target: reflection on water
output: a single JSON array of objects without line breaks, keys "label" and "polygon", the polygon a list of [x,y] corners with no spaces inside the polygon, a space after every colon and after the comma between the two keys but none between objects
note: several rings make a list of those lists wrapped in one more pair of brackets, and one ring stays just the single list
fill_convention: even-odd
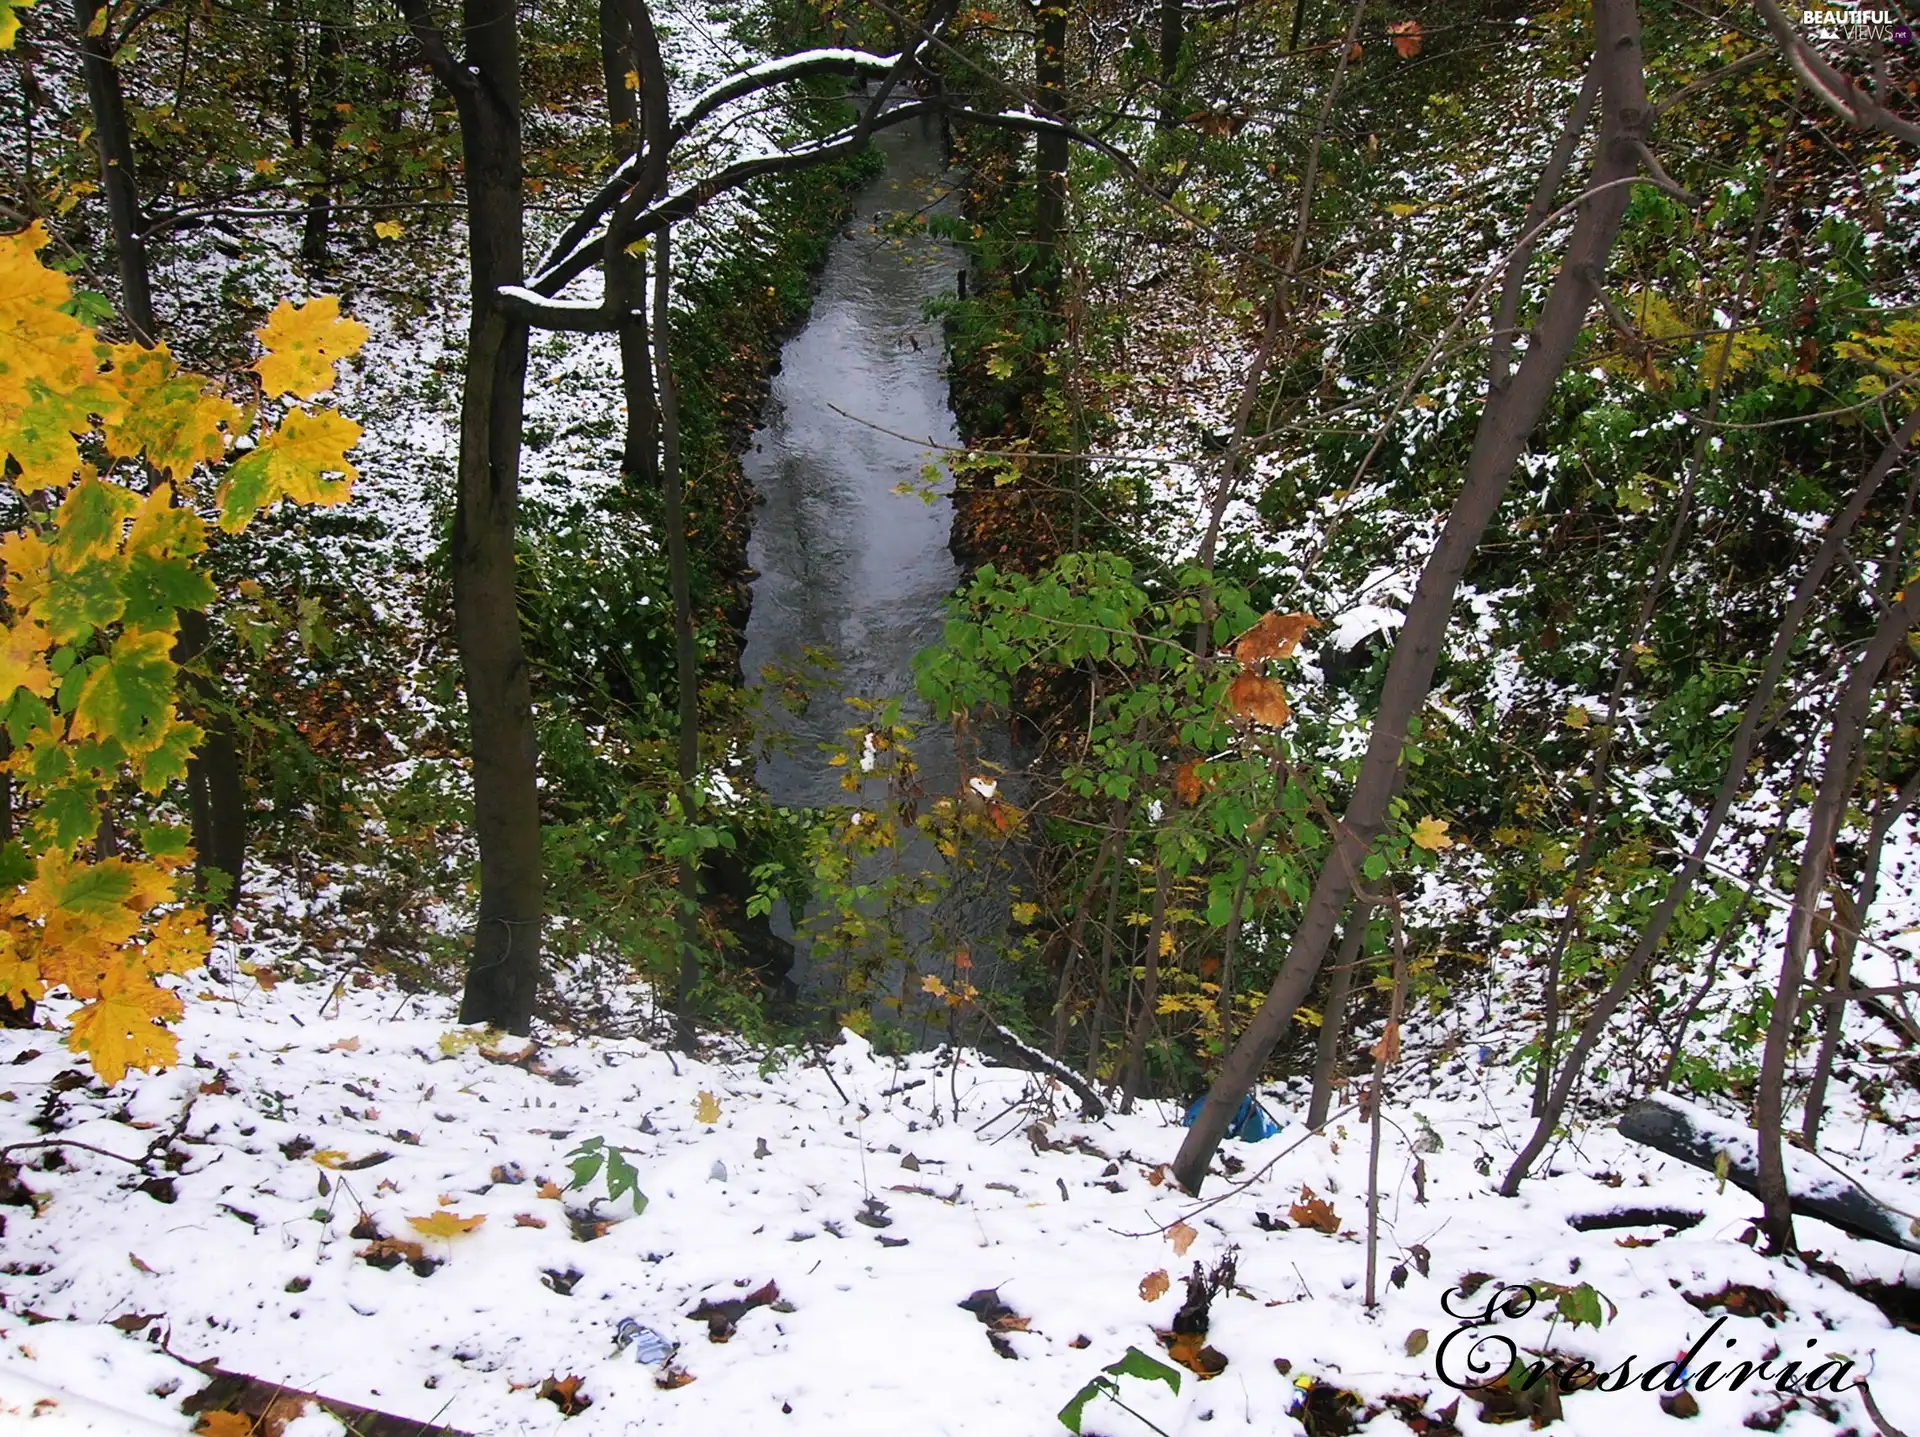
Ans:
[{"label": "reflection on water", "polygon": [[[822,746],[841,747],[847,728],[863,723],[846,698],[904,698],[907,718],[926,718],[925,707],[912,697],[911,659],[940,635],[946,599],[962,578],[947,546],[952,516],[943,466],[932,504],[923,499],[922,469],[959,440],[949,404],[941,328],[923,315],[929,301],[953,293],[959,265],[952,248],[921,233],[902,237],[882,232],[885,219],[902,214],[951,211],[938,126],[924,120],[878,136],[888,169],[864,190],[827,262],[809,322],[787,345],[744,469],[762,497],[747,552],[756,578],[742,664],[750,685],[771,665],[817,679],[804,704],[783,703],[771,687],[761,690],[768,717],[788,741],[760,761],[759,780],[776,804],[822,808],[879,796],[848,794]],[[951,737],[943,726],[929,725],[914,747],[927,796],[955,792],[960,778]],[[1004,883],[989,902],[949,897],[933,920],[948,933],[997,933],[1004,924]],[[894,858],[901,869],[938,872],[940,859],[923,840]],[[918,950],[937,939],[923,917],[907,936]],[[814,974],[803,944],[795,979],[805,993]],[[775,913],[776,930],[789,932],[787,915]]]}]

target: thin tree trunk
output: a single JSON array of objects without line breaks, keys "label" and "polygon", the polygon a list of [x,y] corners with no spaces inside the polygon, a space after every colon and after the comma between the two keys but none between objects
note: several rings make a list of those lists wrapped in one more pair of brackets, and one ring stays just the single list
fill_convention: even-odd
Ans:
[{"label": "thin tree trunk", "polygon": [[1181,55],[1185,42],[1185,14],[1182,0],[1161,0],[1159,11],[1158,59],[1161,92],[1156,127],[1163,132],[1175,128],[1181,120],[1181,107],[1176,86]]},{"label": "thin tree trunk", "polygon": [[1758,1138],[1758,1191],[1764,1206],[1762,1225],[1769,1253],[1784,1253],[1794,1248],[1793,1218],[1782,1149],[1785,1071],[1798,1013],[1798,998],[1815,922],[1830,868],[1832,846],[1840,828],[1857,770],[1855,756],[1870,710],[1873,692],[1887,663],[1920,619],[1920,583],[1909,583],[1900,599],[1884,613],[1864,653],[1855,665],[1834,716],[1822,783],[1809,813],[1807,839],[1795,887],[1787,937],[1760,1067],[1755,1115]]},{"label": "thin tree trunk", "polygon": [[474,940],[460,1012],[461,1022],[483,1022],[521,1036],[529,1032],[541,963],[543,879],[536,740],[530,682],[517,608],[516,529],[528,328],[502,308],[497,292],[524,279],[524,185],[516,0],[467,0],[462,10],[464,55],[457,60],[421,0],[396,0],[422,53],[458,108],[466,179],[471,283],[471,312],[450,558],[457,642],[464,677],[470,730],[480,893]]},{"label": "thin tree trunk", "polygon": [[[1050,313],[1058,312],[1063,270],[1062,242],[1067,206],[1067,177],[1070,141],[1063,133],[1043,132],[1036,136],[1037,194],[1034,241],[1039,252],[1035,288],[1044,298]],[[1056,120],[1068,120],[1067,77],[1068,10],[1063,0],[1043,0],[1039,7],[1035,55],[1036,98],[1041,112]]]},{"label": "thin tree trunk", "polygon": [[1409,725],[1426,700],[1461,578],[1504,494],[1511,474],[1569,359],[1592,301],[1589,275],[1602,271],[1621,224],[1650,118],[1642,67],[1637,9],[1629,0],[1595,0],[1596,56],[1605,108],[1592,182],[1522,364],[1508,385],[1491,389],[1467,464],[1466,481],[1419,581],[1393,651],[1369,745],[1349,805],[1274,984],[1248,1029],[1223,1066],[1174,1163],[1175,1176],[1186,1190],[1196,1194],[1239,1101],[1249,1092],[1317,973],[1371,843],[1384,827]]},{"label": "thin tree trunk", "polygon": [[328,264],[332,221],[332,187],[334,183],[334,149],[343,128],[344,116],[338,106],[344,103],[344,37],[353,20],[352,0],[337,0],[321,7],[312,87],[313,115],[311,130],[315,179],[308,199],[301,246],[302,261],[313,270],[324,268]]},{"label": "thin tree trunk", "polygon": [[1108,831],[1095,857],[1091,872],[1077,902],[1065,936],[1066,948],[1055,1004],[1053,1041],[1051,1055],[1056,1059],[1063,1058],[1070,1021],[1070,1007],[1068,999],[1076,958],[1084,955],[1084,932],[1091,905],[1097,895],[1100,879],[1109,861],[1119,861],[1115,854],[1123,847],[1126,829],[1133,811],[1133,804],[1112,800]]},{"label": "thin tree trunk", "polygon": [[[684,492],[680,463],[677,400],[669,350],[671,261],[669,229],[657,235],[652,312],[652,334],[660,415],[663,506],[672,593],[678,699],[677,775],[684,823],[694,824],[699,731],[698,676]],[[684,1051],[692,1051],[695,1039],[693,1002],[701,971],[697,859],[689,852],[680,858],[678,881],[680,912],[680,960],[675,1009],[676,1041]]]},{"label": "thin tree trunk", "polygon": [[1120,1112],[1130,1114],[1144,1082],[1144,1060],[1147,1041],[1157,1022],[1161,954],[1172,869],[1162,858],[1156,865],[1158,870],[1146,943],[1145,968],[1139,1008],[1134,1017],[1129,1042]]},{"label": "thin tree trunk", "polygon": [[[639,68],[632,52],[629,28],[618,0],[602,0],[599,9],[599,40],[613,158],[617,161],[635,153],[640,143],[638,93]],[[628,79],[631,74],[636,82],[630,89]]]},{"label": "thin tree trunk", "polygon": [[1103,926],[1101,955],[1096,985],[1094,1006],[1089,1020],[1086,1077],[1091,1084],[1096,1078],[1106,1019],[1120,900],[1127,861],[1123,848],[1113,865]]},{"label": "thin tree trunk", "polygon": [[1863,871],[1854,898],[1835,893],[1834,956],[1832,986],[1836,992],[1828,1006],[1823,1039],[1805,1101],[1802,1131],[1803,1145],[1810,1151],[1817,1150],[1819,1129],[1824,1117],[1826,1093],[1839,1044],[1843,1035],[1847,1003],[1842,999],[1851,986],[1851,963],[1867,918],[1877,897],[1884,843],[1893,825],[1920,797],[1920,770],[1916,772],[1896,795],[1883,800],[1876,811],[1868,840]]},{"label": "thin tree trunk", "polygon": [[1894,468],[1906,457],[1916,432],[1920,432],[1920,409],[1905,422],[1857,486],[1846,507],[1836,516],[1803,574],[1775,634],[1770,655],[1733,738],[1722,783],[1693,847],[1618,973],[1595,1004],[1559,1072],[1546,1107],[1505,1176],[1500,1189],[1504,1196],[1515,1196],[1532,1165],[1546,1147],[1604,1029],[1659,947],[1705,864],[1733,802],[1744,785],[1748,765],[1764,719],[1801,628],[1826,577],[1871,498]]},{"label": "thin tree trunk", "polygon": [[1377,1306],[1377,1268],[1379,1212],[1379,1162],[1387,1071],[1399,1059],[1400,1033],[1408,975],[1405,936],[1397,896],[1387,895],[1393,922],[1393,949],[1392,982],[1389,1015],[1376,1052],[1369,1099],[1369,1153],[1365,1281],[1364,1300],[1368,1310]]},{"label": "thin tree trunk", "polygon": [[1324,1124],[1331,1109],[1333,1090],[1340,1073],[1346,1010],[1365,932],[1371,915],[1371,906],[1365,899],[1356,898],[1335,960],[1318,1038],[1306,1124],[1310,1130],[1316,1130]]},{"label": "thin tree trunk", "polygon": [[[218,688],[212,675],[193,672],[190,667],[208,654],[211,625],[203,611],[182,610],[173,658],[185,671],[192,716],[206,735],[188,763],[188,796],[199,892],[211,903],[216,893],[227,907],[237,898],[244,871],[246,844],[246,804],[232,721],[214,705]],[[153,306],[149,254],[143,237],[137,177],[121,80],[105,34],[90,34],[101,8],[96,0],[74,0],[74,12],[100,167],[113,238],[123,315],[136,342],[149,348],[158,343],[159,330]]]}]

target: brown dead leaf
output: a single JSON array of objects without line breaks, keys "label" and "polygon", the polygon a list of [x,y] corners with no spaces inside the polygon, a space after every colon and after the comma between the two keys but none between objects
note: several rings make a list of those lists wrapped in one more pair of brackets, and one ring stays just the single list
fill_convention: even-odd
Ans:
[{"label": "brown dead leaf", "polygon": [[670,1365],[655,1378],[655,1387],[665,1390],[674,1390],[692,1383],[695,1379],[694,1374]]},{"label": "brown dead leaf", "polygon": [[128,1256],[130,1265],[137,1271],[149,1275],[154,1275],[155,1271],[137,1255],[129,1252]]},{"label": "brown dead leaf", "polygon": [[521,1213],[515,1215],[514,1223],[518,1227],[535,1228],[542,1229],[548,1226],[546,1220],[529,1213]]},{"label": "brown dead leaf", "polygon": [[1225,1356],[1206,1344],[1204,1334],[1191,1332],[1167,1334],[1163,1339],[1167,1351],[1174,1360],[1195,1373],[1203,1380],[1209,1380],[1225,1370],[1228,1364]]},{"label": "brown dead leaf", "polygon": [[1338,1216],[1331,1204],[1316,1195],[1311,1188],[1303,1185],[1299,1197],[1292,1205],[1289,1212],[1291,1219],[1298,1225],[1316,1230],[1329,1235],[1337,1232],[1340,1224]]},{"label": "brown dead leaf", "polygon": [[1400,1056],[1400,1032],[1398,1023],[1389,1021],[1386,1025],[1381,1038],[1369,1050],[1371,1056],[1377,1061],[1382,1061],[1389,1065],[1396,1063]]},{"label": "brown dead leaf", "polygon": [[1199,772],[1199,759],[1190,759],[1178,766],[1174,776],[1174,790],[1181,803],[1190,807],[1197,801],[1206,788]]},{"label": "brown dead leaf", "polygon": [[1227,707],[1234,716],[1242,720],[1272,728],[1282,728],[1290,719],[1291,711],[1284,688],[1278,683],[1243,670],[1230,684],[1226,696]]},{"label": "brown dead leaf", "polygon": [[1031,1317],[1015,1314],[1009,1314],[994,1319],[988,1324],[990,1332],[1028,1331],[1031,1321]]},{"label": "brown dead leaf", "polygon": [[1420,53],[1422,41],[1420,27],[1417,20],[1409,20],[1389,22],[1387,29],[1396,53],[1403,59],[1413,58]]},{"label": "brown dead leaf", "polygon": [[1162,1269],[1153,1272],[1144,1277],[1139,1284],[1139,1295],[1143,1301],[1152,1302],[1165,1295],[1170,1288],[1170,1277],[1166,1270]]},{"label": "brown dead leaf", "polygon": [[1351,44],[1348,53],[1349,62],[1356,62],[1360,60],[1364,52],[1363,47],[1358,41]]},{"label": "brown dead leaf", "polygon": [[358,1036],[350,1036],[338,1040],[327,1047],[326,1051],[347,1052],[358,1052],[360,1048],[360,1040]]},{"label": "brown dead leaf", "polygon": [[577,1375],[570,1375],[564,1378],[548,1377],[541,1382],[537,1396],[541,1398],[553,1402],[565,1416],[573,1416],[593,1405],[591,1399],[579,1391],[583,1378]]},{"label": "brown dead leaf", "polygon": [[1269,612],[1235,641],[1233,648],[1234,659],[1243,665],[1251,665],[1266,659],[1286,659],[1293,655],[1307,630],[1320,625],[1320,621],[1305,613],[1280,614]]},{"label": "brown dead leaf", "polygon": [[1158,1164],[1152,1168],[1143,1170],[1143,1174],[1151,1186],[1158,1187],[1165,1183],[1168,1173],[1168,1166],[1164,1164]]},{"label": "brown dead leaf", "polygon": [[536,1191],[536,1196],[541,1199],[560,1200],[564,1198],[563,1190],[550,1180],[542,1180]]},{"label": "brown dead leaf", "polygon": [[1184,1257],[1198,1235],[1197,1231],[1183,1221],[1178,1221],[1166,1230],[1166,1237],[1171,1244],[1177,1257]]}]

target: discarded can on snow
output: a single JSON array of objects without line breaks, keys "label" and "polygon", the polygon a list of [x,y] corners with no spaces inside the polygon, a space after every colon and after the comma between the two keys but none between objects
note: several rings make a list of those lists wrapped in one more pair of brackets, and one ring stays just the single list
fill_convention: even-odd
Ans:
[{"label": "discarded can on snow", "polygon": [[669,1360],[677,1350],[677,1344],[670,1342],[654,1330],[639,1323],[636,1319],[629,1317],[621,1320],[616,1329],[615,1340],[617,1348],[634,1347],[637,1361],[643,1365],[658,1365]]}]

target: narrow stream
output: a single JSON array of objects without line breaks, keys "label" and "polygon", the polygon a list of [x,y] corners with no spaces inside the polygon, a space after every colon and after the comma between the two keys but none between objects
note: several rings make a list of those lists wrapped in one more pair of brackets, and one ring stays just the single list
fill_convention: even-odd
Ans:
[{"label": "narrow stream", "polygon": [[[943,602],[961,580],[948,546],[953,510],[943,494],[935,503],[894,490],[904,482],[918,485],[929,445],[957,445],[939,326],[922,318],[927,301],[954,292],[959,263],[950,246],[923,235],[901,238],[880,233],[880,221],[893,214],[945,210],[944,158],[937,124],[930,119],[883,132],[877,142],[888,168],[864,190],[825,267],[809,321],[785,347],[759,430],[742,464],[762,498],[747,551],[756,579],[742,662],[748,683],[757,683],[766,664],[818,673],[808,653],[826,656],[838,668],[801,711],[778,718],[791,743],[761,766],[760,780],[776,803],[817,808],[849,801],[819,745],[841,743],[843,730],[859,721],[844,697],[882,698],[911,693],[911,657],[940,634]],[[952,755],[930,731],[921,758],[929,791],[952,788]]]},{"label": "narrow stream", "polygon": [[[898,487],[921,489],[931,447],[957,446],[940,326],[923,317],[928,301],[955,292],[960,261],[949,245],[921,234],[884,233],[887,218],[949,211],[951,203],[938,124],[927,120],[883,132],[877,141],[888,168],[863,191],[825,267],[809,321],[787,344],[744,469],[764,501],[756,514],[747,554],[756,572],[742,665],[748,684],[759,685],[768,664],[816,681],[805,704],[785,703],[772,686],[761,688],[763,713],[787,742],[761,760],[758,779],[773,800],[783,806],[820,808],[863,801],[845,790],[825,750],[846,744],[845,731],[864,720],[845,700],[905,698],[904,717],[924,720],[926,708],[913,697],[911,658],[941,634],[945,600],[963,578],[948,548],[952,516],[944,468],[934,503]],[[921,791],[929,796],[956,791],[960,774],[951,735],[942,725],[927,725],[915,745]],[[1004,890],[997,920],[963,895],[951,893],[936,921],[946,931],[997,931],[1004,922]],[[812,963],[802,933],[793,977],[803,995],[819,996],[827,975]],[[895,869],[938,871],[940,859],[923,839],[894,855]],[[908,935],[916,952],[926,948],[934,915],[920,915]],[[775,932],[791,935],[794,915],[775,910]]]}]

